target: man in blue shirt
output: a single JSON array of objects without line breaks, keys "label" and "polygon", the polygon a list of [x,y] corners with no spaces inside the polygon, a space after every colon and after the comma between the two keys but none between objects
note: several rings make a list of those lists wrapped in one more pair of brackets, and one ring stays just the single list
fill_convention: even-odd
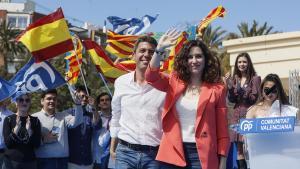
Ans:
[{"label": "man in blue shirt", "polygon": [[81,99],[81,103],[83,111],[83,120],[81,124],[74,128],[68,130],[68,135],[69,140],[71,140],[69,143],[69,161],[68,168],[71,169],[91,169],[93,168],[92,145],[92,138],[94,130],[99,130],[102,126],[100,119],[96,120],[95,115],[96,111],[94,107],[94,100],[92,97],[88,96],[84,86],[77,86],[76,91],[79,95]]}]

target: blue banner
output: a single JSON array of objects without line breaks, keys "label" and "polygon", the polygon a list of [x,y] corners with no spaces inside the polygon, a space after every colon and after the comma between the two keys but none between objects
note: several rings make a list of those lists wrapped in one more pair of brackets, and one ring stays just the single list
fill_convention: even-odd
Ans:
[{"label": "blue banner", "polygon": [[295,117],[293,116],[290,116],[286,117],[275,117],[267,118],[247,119],[241,119],[240,124],[239,122],[238,132],[242,134],[253,133],[261,133],[280,132],[285,132],[292,131],[294,130],[295,122]]},{"label": "blue banner", "polygon": [[11,84],[5,80],[1,78],[0,79],[0,101],[5,99],[9,97],[11,96],[9,95],[11,95],[14,90],[15,92],[16,86]]},{"label": "blue banner", "polygon": [[113,26],[113,31],[116,33],[126,35],[139,35],[145,32],[156,19],[157,19],[158,15],[157,15],[154,17],[147,15],[146,15],[142,17],[142,19],[135,18],[131,18],[125,19],[115,16],[111,16],[107,17],[107,19]]},{"label": "blue banner", "polygon": [[12,97],[13,99],[21,95],[21,94],[30,93],[38,91],[45,91],[49,89],[53,89],[58,87],[66,83],[64,79],[56,69],[50,65],[50,63],[46,61],[38,63],[35,63],[33,59],[31,59],[25,66],[21,68],[13,78],[9,81],[10,83],[15,85],[17,87],[16,88]]}]

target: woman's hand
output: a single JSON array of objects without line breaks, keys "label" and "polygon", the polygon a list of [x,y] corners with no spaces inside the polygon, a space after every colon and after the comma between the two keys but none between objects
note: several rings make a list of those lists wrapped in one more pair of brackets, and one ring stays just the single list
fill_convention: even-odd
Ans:
[{"label": "woman's hand", "polygon": [[17,115],[16,118],[16,125],[13,130],[14,134],[16,134],[17,135],[20,129],[21,125],[20,116]]},{"label": "woman's hand", "polygon": [[225,75],[225,82],[229,90],[230,89],[233,87],[233,81],[232,81],[230,72],[227,72]]},{"label": "woman's hand", "polygon": [[175,45],[177,40],[181,33],[181,32],[173,28],[173,29],[168,30],[159,40],[157,47],[158,52],[159,51],[162,51],[171,46]]},{"label": "woman's hand", "polygon": [[31,124],[30,117],[28,116],[26,120],[26,129],[29,135],[30,136],[31,136],[33,132],[32,133]]}]

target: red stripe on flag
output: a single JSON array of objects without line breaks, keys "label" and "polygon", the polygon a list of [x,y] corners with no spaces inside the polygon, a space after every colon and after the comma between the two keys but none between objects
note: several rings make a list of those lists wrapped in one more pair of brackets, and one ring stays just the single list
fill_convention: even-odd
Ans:
[{"label": "red stripe on flag", "polygon": [[73,50],[73,43],[71,39],[69,39],[67,40],[62,42],[51,46],[40,50],[31,52],[34,58],[36,63],[52,58],[59,55],[60,54],[65,53],[69,51]]},{"label": "red stripe on flag", "polygon": [[109,43],[109,45],[120,53],[126,55],[131,55],[132,53],[133,52],[129,52],[125,51],[121,48],[117,46],[112,43]]}]

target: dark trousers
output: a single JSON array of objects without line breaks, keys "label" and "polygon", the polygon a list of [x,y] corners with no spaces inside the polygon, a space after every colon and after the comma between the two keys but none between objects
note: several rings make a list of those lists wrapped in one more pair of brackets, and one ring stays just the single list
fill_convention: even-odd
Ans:
[{"label": "dark trousers", "polygon": [[68,169],[68,158],[39,158],[38,157],[37,162],[38,169]]},{"label": "dark trousers", "polygon": [[36,161],[26,162],[18,162],[8,159],[10,158],[4,157],[3,162],[2,169],[37,169]]},{"label": "dark trousers", "polygon": [[201,165],[198,154],[197,150],[196,143],[183,143],[183,145],[185,156],[186,161],[187,165],[186,167],[181,167],[166,163],[161,162],[161,169],[200,169],[202,168]]}]

